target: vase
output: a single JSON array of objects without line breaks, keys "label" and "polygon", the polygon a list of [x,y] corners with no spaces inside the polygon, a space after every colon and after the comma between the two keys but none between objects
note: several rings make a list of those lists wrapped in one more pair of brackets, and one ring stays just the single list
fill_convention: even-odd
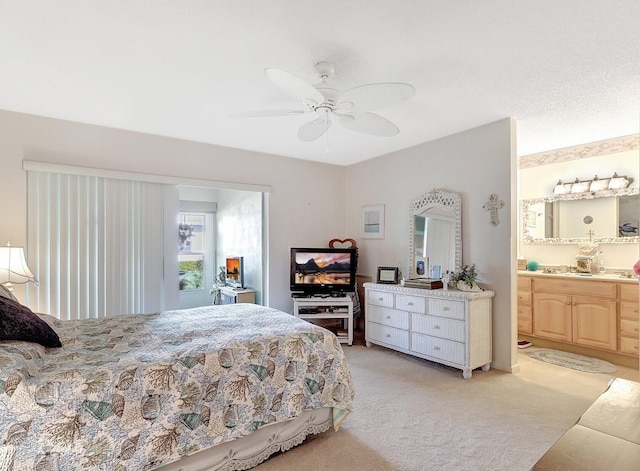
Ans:
[{"label": "vase", "polygon": [[457,289],[461,291],[473,292],[477,292],[482,291],[482,290],[474,281],[471,287],[465,281],[461,280],[457,282]]}]

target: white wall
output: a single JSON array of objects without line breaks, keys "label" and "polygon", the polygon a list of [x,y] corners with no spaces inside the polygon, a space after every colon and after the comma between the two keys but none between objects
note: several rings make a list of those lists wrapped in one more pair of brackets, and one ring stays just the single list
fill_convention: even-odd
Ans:
[{"label": "white wall", "polygon": [[[289,292],[289,248],[296,246],[326,246],[331,239],[356,238],[360,249],[360,273],[374,274],[377,266],[398,264],[406,271],[408,260],[408,205],[414,197],[436,187],[462,193],[463,263],[476,263],[480,271],[480,284],[497,292],[494,301],[494,367],[509,371],[515,363],[515,328],[510,306],[515,306],[515,234],[515,127],[512,120],[503,120],[347,168],[127,131],[0,111],[0,215],[0,240],[11,240],[15,246],[26,243],[26,174],[22,169],[22,159],[161,175],[271,186],[269,198],[269,305],[289,312],[292,306]],[[360,207],[379,203],[386,204],[386,234],[383,240],[360,239]],[[500,212],[500,226],[491,226],[488,212],[481,207],[494,192],[505,202]],[[24,292],[20,287],[16,293],[24,300]]]},{"label": "white wall", "polygon": [[[0,242],[10,240],[13,245],[26,245],[26,172],[22,170],[22,159],[71,165],[190,178],[271,186],[269,233],[270,264],[269,269],[270,291],[270,306],[289,311],[292,305],[289,292],[289,247],[296,245],[326,245],[330,239],[345,233],[345,169],[341,167],[169,138],[4,111],[0,112]],[[25,299],[24,287],[17,287],[16,293],[20,299]]]},{"label": "white wall", "polygon": [[262,193],[244,191],[220,190],[219,194],[217,220],[218,224],[217,235],[217,266],[224,266],[226,257],[235,256],[243,257],[245,287],[256,290],[256,302],[262,305]]},{"label": "white wall", "polygon": [[[608,178],[616,172],[620,175],[628,176],[634,179],[630,187],[637,188],[640,180],[640,164],[639,153],[637,149],[618,153],[543,165],[521,169],[519,173],[519,191],[521,199],[529,199],[553,196],[553,188],[559,179],[566,183],[572,182],[577,178],[581,180],[591,180],[596,174],[601,178]],[[519,256],[528,260],[534,260],[543,265],[558,265],[562,264],[575,265],[575,256],[577,252],[577,244],[550,245],[546,244],[523,244],[521,231],[519,231]],[[600,248],[603,252],[602,257],[607,268],[631,271],[634,264],[638,258],[639,249],[637,244],[600,244]]]},{"label": "white wall", "polygon": [[[515,131],[513,121],[506,119],[395,153],[347,167],[347,236],[355,238],[360,249],[359,273],[375,277],[378,266],[399,266],[407,273],[409,256],[409,205],[412,199],[435,188],[439,188],[460,193],[462,197],[463,264],[477,264],[481,286],[496,292],[493,302],[493,366],[510,372],[516,360],[512,307],[516,305],[510,289],[515,282],[515,178]],[[386,226],[385,239],[361,239],[359,229],[361,207],[373,204],[385,204]],[[494,192],[505,204],[499,212],[500,223],[497,227],[491,226],[489,212],[482,208]]]}]

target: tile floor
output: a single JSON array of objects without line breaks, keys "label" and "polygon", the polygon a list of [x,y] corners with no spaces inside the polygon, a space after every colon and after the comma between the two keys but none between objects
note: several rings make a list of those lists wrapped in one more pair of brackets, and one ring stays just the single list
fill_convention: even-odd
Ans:
[{"label": "tile floor", "polygon": [[610,374],[600,374],[583,372],[547,363],[533,359],[526,355],[525,351],[535,350],[536,346],[518,351],[518,362],[521,370],[516,374],[528,381],[551,388],[590,398],[603,392],[610,380],[618,377],[634,381],[640,382],[640,370],[617,365],[617,372]]}]

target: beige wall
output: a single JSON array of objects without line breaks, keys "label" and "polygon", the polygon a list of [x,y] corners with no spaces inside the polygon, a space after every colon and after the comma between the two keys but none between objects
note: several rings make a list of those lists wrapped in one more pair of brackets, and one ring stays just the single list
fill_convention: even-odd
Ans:
[{"label": "beige wall", "polygon": [[[15,113],[0,111],[0,224],[0,242],[10,240],[13,245],[24,245],[26,241],[26,172],[22,170],[22,159],[115,170],[271,186],[272,191],[269,197],[270,305],[276,308],[289,311],[292,304],[289,293],[289,247],[295,245],[326,245],[331,238],[340,237],[345,233],[344,203],[345,195],[344,168],[330,165],[156,136]],[[15,292],[24,300],[24,289],[20,286]]]},{"label": "beige wall", "polygon": [[217,221],[218,225],[217,236],[217,266],[224,266],[226,257],[235,256],[242,256],[244,265],[244,277],[245,287],[256,290],[256,303],[265,305],[262,290],[262,273],[261,266],[263,257],[262,248],[262,194],[257,192],[231,191],[221,190],[218,204]]},{"label": "beige wall", "polygon": [[[615,172],[635,179],[629,187],[638,189],[640,178],[640,163],[639,150],[635,149],[616,153],[526,168],[519,170],[519,187],[520,199],[532,199],[552,196],[554,186],[559,179],[569,183],[576,178],[583,180],[591,180],[596,174],[602,178],[611,177]],[[552,245],[544,244],[523,244],[522,239],[522,230],[519,234],[520,243],[519,256],[528,260],[533,260],[542,265],[558,265],[562,264],[575,265],[575,257],[577,253],[577,244],[556,244]],[[638,259],[639,249],[637,244],[603,244],[599,245],[607,268],[614,270],[631,271],[634,263]]]},{"label": "beige wall", "polygon": [[[288,290],[289,248],[293,246],[325,246],[331,238],[357,238],[360,249],[360,273],[374,275],[377,265],[399,265],[406,269],[408,261],[408,204],[416,196],[435,187],[462,193],[463,263],[477,263],[481,284],[496,291],[494,302],[494,367],[509,371],[515,363],[515,329],[512,325],[515,291],[510,288],[515,282],[515,198],[515,128],[512,120],[503,120],[347,168],[102,127],[0,111],[0,215],[0,240],[11,240],[15,246],[26,243],[26,174],[22,169],[22,159],[135,172],[250,184],[270,185],[268,241],[269,253],[269,300],[272,307],[289,311],[292,305]],[[386,205],[386,234],[383,240],[360,239],[360,207],[380,203]],[[491,226],[488,212],[481,207],[494,192],[506,203],[500,213],[500,226]],[[17,293],[24,298],[24,290]]]},{"label": "beige wall", "polygon": [[[515,330],[511,306],[516,306],[510,289],[515,280],[515,193],[515,127],[512,120],[506,119],[368,161],[347,168],[347,228],[350,236],[358,239],[360,250],[359,272],[375,277],[378,266],[399,266],[407,273],[409,256],[409,205],[412,199],[436,187],[460,193],[462,197],[463,264],[477,264],[481,285],[496,292],[493,302],[493,325],[494,367],[510,372],[515,360]],[[359,232],[361,206],[373,204],[385,204],[385,239],[361,239]],[[499,212],[500,224],[495,227],[490,224],[489,212],[482,208],[494,192],[505,204]]]}]

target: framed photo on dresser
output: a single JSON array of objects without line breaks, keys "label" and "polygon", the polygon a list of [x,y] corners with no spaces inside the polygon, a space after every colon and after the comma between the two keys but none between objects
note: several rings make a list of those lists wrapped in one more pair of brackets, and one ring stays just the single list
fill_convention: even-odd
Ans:
[{"label": "framed photo on dresser", "polygon": [[399,272],[398,267],[377,267],[377,283],[386,284],[398,284]]}]

